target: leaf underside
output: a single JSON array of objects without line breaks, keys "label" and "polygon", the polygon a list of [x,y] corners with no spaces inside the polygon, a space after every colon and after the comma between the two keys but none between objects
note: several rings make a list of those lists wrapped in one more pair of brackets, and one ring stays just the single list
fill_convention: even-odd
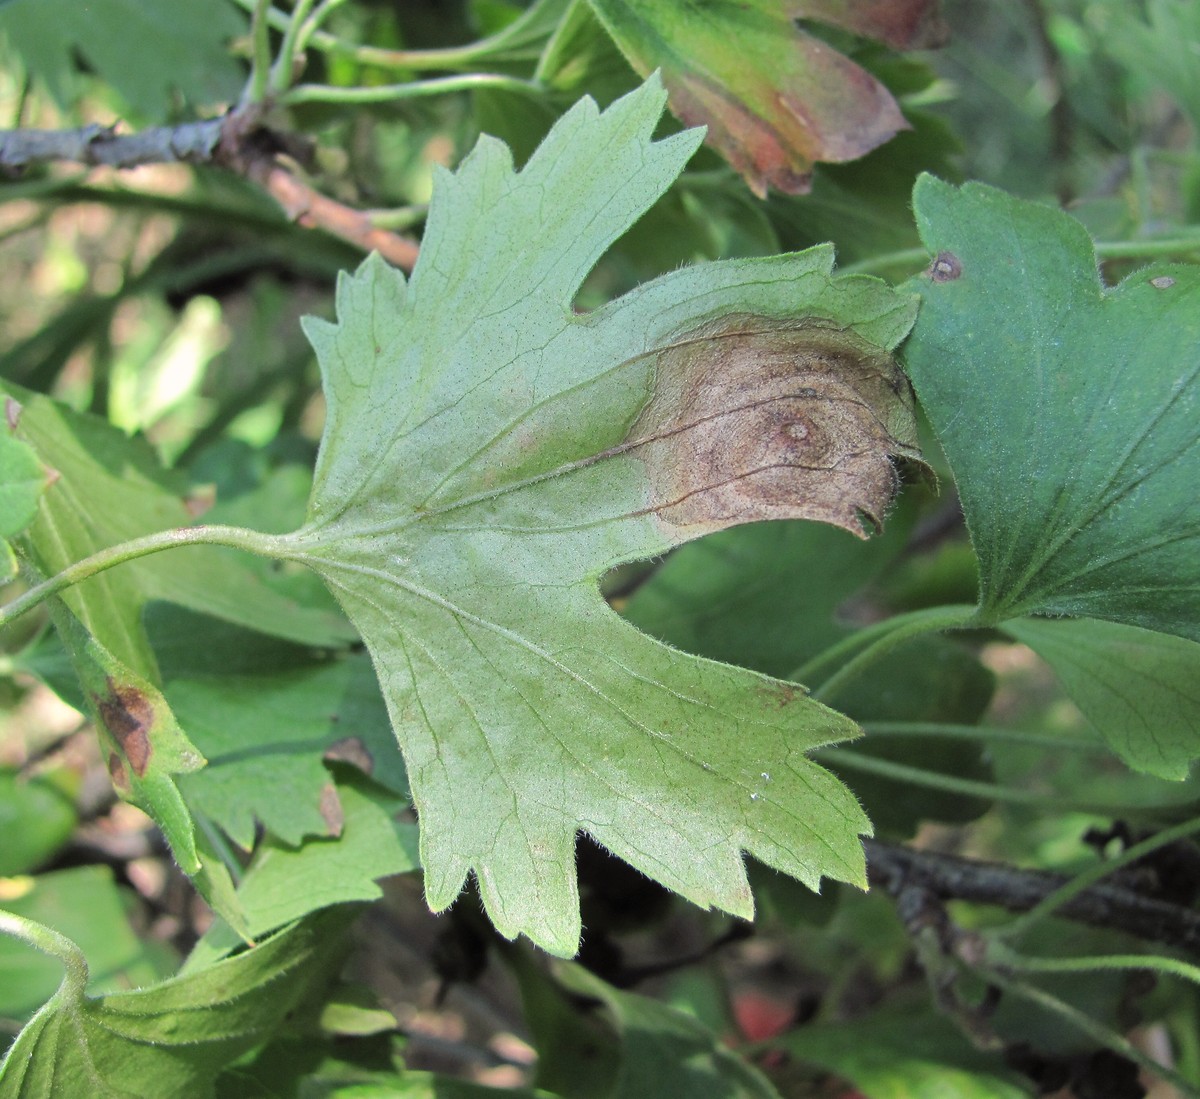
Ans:
[{"label": "leaf underside", "polygon": [[896,487],[893,458],[916,455],[909,393],[888,353],[911,327],[914,303],[871,278],[831,278],[832,250],[682,269],[588,315],[573,313],[573,296],[598,257],[674,180],[701,139],[695,131],[652,142],[665,94],[654,79],[601,114],[589,99],[567,112],[519,175],[505,146],[485,137],[454,175],[439,175],[419,264],[410,283],[375,257],[339,284],[337,324],[313,320],[306,327],[322,364],[328,411],[307,526],[280,541],[285,555],[313,566],[337,595],[370,649],[406,762],[420,822],[427,900],[436,911],[450,905],[472,873],[495,926],[564,955],[576,951],[580,929],[573,849],[580,830],[691,901],[747,916],[753,911],[741,851],[816,886],[822,875],[862,883],[861,834],[870,828],[854,797],[805,753],[856,734],[854,723],[808,698],[802,688],[676,652],[641,634],[609,609],[597,590],[603,572],[713,530],[762,518],[804,517],[834,523],[858,534],[878,523]]}]

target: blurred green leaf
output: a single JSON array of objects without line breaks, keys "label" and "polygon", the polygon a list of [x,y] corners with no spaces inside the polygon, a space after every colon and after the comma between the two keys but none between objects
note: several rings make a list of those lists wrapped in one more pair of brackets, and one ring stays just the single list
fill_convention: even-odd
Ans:
[{"label": "blurred green leaf", "polygon": [[1158,265],[1139,271],[1111,290],[1100,284],[1091,240],[1070,216],[976,183],[956,188],[926,175],[914,191],[917,220],[934,266],[908,285],[922,293],[923,306],[904,353],[910,375],[952,467],[981,569],[981,605],[984,621],[998,622],[1033,612],[1096,617],[1200,639],[1200,514],[1192,502],[1200,475],[1200,437],[1195,430],[1200,384],[1195,349],[1200,340],[1200,272],[1194,267]]},{"label": "blurred green leaf", "polygon": [[[32,449],[0,429],[0,584],[16,577],[20,565],[8,540],[25,529],[35,516],[40,498],[49,483],[47,472]],[[19,413],[19,405],[9,399],[6,403],[8,414],[14,419]]]},{"label": "blurred green leaf", "polygon": [[[991,702],[996,680],[971,652],[956,642],[936,637],[919,638],[880,659],[868,675],[848,687],[836,701],[849,715],[867,727],[872,720],[973,725],[980,720]],[[992,804],[983,798],[923,787],[912,782],[844,769],[831,762],[830,768],[843,777],[860,798],[880,835],[911,837],[923,821],[963,823],[981,816]],[[842,751],[895,762],[960,779],[987,782],[993,779],[988,750],[983,741],[929,736],[871,736],[868,728],[867,736]]]},{"label": "blurred green leaf", "polygon": [[1003,631],[1031,648],[1052,666],[1069,697],[1123,760],[1138,770],[1167,779],[1186,779],[1191,761],[1200,755],[1200,643],[1131,626],[1092,619],[1049,619],[1026,618],[1005,623]]},{"label": "blurred green leaf", "polygon": [[785,249],[806,247],[825,240],[835,241],[839,264],[867,263],[870,271],[896,281],[916,268],[910,259],[907,266],[877,266],[877,261],[891,252],[904,253],[920,243],[911,215],[912,187],[921,171],[953,178],[961,144],[948,124],[928,111],[906,111],[910,127],[862,159],[846,165],[822,164],[814,170],[811,193],[803,196],[772,194],[765,205]]},{"label": "blurred green leaf", "polygon": [[1005,1067],[998,1056],[974,1053],[953,1024],[926,1007],[914,1005],[914,1009],[901,1015],[890,1012],[845,1023],[815,1024],[796,1029],[776,1041],[793,1056],[831,1071],[853,1085],[865,1099],[925,1099],[935,1096],[957,1099],[1020,1099],[1029,1093]]},{"label": "blurred green leaf", "polygon": [[[99,419],[73,412],[54,401],[7,384],[3,388],[22,404],[16,435],[32,447],[42,462],[59,473],[27,534],[35,564],[49,576],[97,551],[141,535],[192,524],[182,479],[162,469],[143,439],[129,438]],[[63,593],[62,597],[85,626],[120,662],[149,679],[155,678],[155,663],[141,624],[142,608],[152,599],[164,599],[307,644],[337,645],[355,636],[340,616],[321,607],[311,608],[267,587],[241,554],[209,547],[190,547],[130,562],[117,570],[102,573]]]},{"label": "blurred green leaf", "polygon": [[377,1083],[309,1085],[301,1092],[301,1099],[558,1099],[552,1093],[538,1089],[492,1087],[437,1073],[413,1071]]},{"label": "blurred green leaf", "polygon": [[181,784],[189,804],[219,825],[244,850],[253,846],[257,821],[286,843],[299,843],[304,837],[337,834],[336,814],[337,796],[322,759],[331,752],[349,761],[358,760],[364,770],[402,795],[406,789],[403,764],[369,660],[363,654],[273,675],[174,679],[164,688],[178,716],[210,764]]},{"label": "blurred green leaf", "polygon": [[[132,930],[129,917],[133,896],[115,884],[112,870],[106,866],[84,866],[0,882],[0,908],[52,928],[81,946],[91,960],[89,989],[97,993],[148,984],[160,978],[174,967],[166,949],[141,942]],[[23,1022],[52,995],[62,980],[62,963],[14,938],[0,934],[0,1017]],[[0,1087],[0,1095],[11,1095]]]},{"label": "blurred green leaf", "polygon": [[[377,900],[382,895],[377,880],[418,869],[417,825],[394,819],[408,804],[365,781],[346,778],[336,786],[340,820],[339,836],[308,839],[294,846],[267,835],[238,887],[237,899],[246,916],[246,928],[254,938],[314,911],[348,902]],[[240,945],[240,938],[227,927],[215,923],[189,956],[184,972],[197,972]]]},{"label": "blurred green leaf", "polygon": [[[13,437],[8,430],[0,429],[0,537],[11,538],[25,529],[35,516],[39,501],[48,484],[47,472],[32,448]],[[19,406],[10,400],[8,406],[14,418],[19,416]]]},{"label": "blurred green leaf", "polygon": [[1200,52],[1196,48],[1200,38],[1200,7],[1191,0],[1145,0],[1143,19],[1140,5],[1115,2],[1094,4],[1089,12],[1101,48],[1120,61],[1136,79],[1160,85],[1187,113],[1195,126],[1200,128]]},{"label": "blurred green leaf", "polygon": [[839,529],[801,520],[756,523],[720,532],[678,548],[629,599],[621,613],[641,629],[675,647],[702,656],[784,677],[850,631],[835,616],[840,606],[887,568],[902,550],[916,518],[915,510],[903,504],[890,516],[886,531],[864,542]]},{"label": "blurred green leaf", "polygon": [[573,100],[584,94],[591,95],[603,108],[638,85],[638,78],[588,3],[583,0],[573,0],[539,60],[537,76],[560,95]]},{"label": "blurred green leaf", "polygon": [[8,876],[30,872],[48,859],[69,840],[77,821],[73,797],[50,775],[39,774],[26,777],[15,769],[0,767],[0,876]]},{"label": "blurred green leaf", "polygon": [[558,963],[547,974],[535,958],[512,958],[540,1051],[537,1083],[557,1093],[585,1099],[642,1099],[647,1096],[686,1096],[690,1099],[778,1099],[778,1093],[760,1072],[727,1048],[695,1018],[646,996],[618,990],[577,965]]},{"label": "blurred green leaf", "polygon": [[205,1099],[213,1094],[213,1080],[223,1067],[268,1037],[326,974],[328,966],[341,955],[340,929],[346,914],[336,911],[292,926],[255,947],[201,971],[140,990],[93,998],[79,995],[68,977],[50,1002],[27,1024],[0,1065],[0,1095],[5,1099],[55,1099],[67,1095],[125,1098],[131,1095],[172,1095]]},{"label": "blurred green leaf", "polygon": [[15,0],[0,9],[0,28],[29,72],[42,80],[63,107],[74,106],[80,94],[78,55],[86,59],[88,67],[111,86],[148,122],[166,122],[177,91],[195,107],[230,101],[236,96],[243,78],[242,66],[229,53],[229,40],[246,32],[246,18],[228,0],[92,0],[83,6],[72,0]]}]

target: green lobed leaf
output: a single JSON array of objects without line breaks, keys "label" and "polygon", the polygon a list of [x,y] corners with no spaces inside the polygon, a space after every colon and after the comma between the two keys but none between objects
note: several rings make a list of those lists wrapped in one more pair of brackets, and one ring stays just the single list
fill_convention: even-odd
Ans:
[{"label": "green lobed leaf", "polygon": [[[852,632],[838,617],[839,608],[885,570],[893,570],[918,514],[902,500],[884,534],[866,543],[856,542],[843,531],[800,521],[755,524],[724,531],[678,549],[632,595],[622,613],[643,630],[684,651],[787,678],[806,661]],[[885,656],[867,677],[857,680],[836,702],[855,721],[885,720],[966,723],[978,721],[990,701],[993,687],[990,674],[960,645],[938,638],[923,638]],[[854,774],[851,783],[878,831],[911,836],[922,820],[960,821],[977,817],[988,806],[984,801],[925,789],[872,775]],[[853,750],[978,781],[992,777],[980,744],[932,737],[872,738],[868,734]]]},{"label": "green lobed leaf", "polygon": [[[310,839],[294,847],[269,836],[262,843],[238,888],[237,899],[246,919],[246,931],[255,938],[317,910],[348,902],[377,900],[383,894],[376,882],[383,878],[416,870],[419,865],[417,851],[417,825],[394,819],[408,804],[365,781],[346,779],[337,785],[343,825],[337,837]],[[185,973],[203,969],[241,944],[241,939],[228,928],[215,923],[188,957]]]},{"label": "green lobed leaf", "polygon": [[918,320],[904,351],[906,366],[952,468],[980,566],[982,618],[993,623],[1035,612],[1102,618],[1200,640],[1200,437],[1195,429],[1200,406],[1200,268],[1161,265],[1137,271],[1113,289],[1102,286],[1092,244],[1082,226],[1067,215],[976,183],[957,188],[925,175],[918,182],[913,196],[922,239],[935,261],[928,272],[909,283],[924,299]]},{"label": "green lobed leaf", "polygon": [[1004,631],[1036,652],[1054,669],[1065,691],[1118,755],[1133,768],[1165,779],[1187,779],[1191,761],[1200,755],[1200,643],[1132,626],[1091,619],[1057,620],[1027,618],[1005,623]]},{"label": "green lobed leaf", "polygon": [[179,718],[210,765],[184,780],[181,787],[189,804],[221,827],[245,851],[252,848],[258,823],[285,843],[297,844],[307,836],[336,835],[341,828],[336,789],[323,761],[329,756],[353,762],[401,794],[407,790],[379,688],[365,655],[268,675],[231,675],[169,680],[164,692]]},{"label": "green lobed leaf", "polygon": [[[3,381],[0,390],[23,405],[15,432],[57,476],[43,497],[37,517],[26,533],[34,562],[44,575],[51,575],[97,551],[141,535],[192,524],[182,481],[162,468],[144,440],[129,437],[99,419],[77,413],[52,400]],[[312,608],[268,586],[243,554],[200,545],[144,558],[90,578],[62,595],[82,624],[118,659],[146,678],[156,678],[155,663],[141,623],[142,610],[151,599],[163,599],[306,644],[335,646],[354,636],[342,618],[323,606]]]},{"label": "green lobed leaf", "polygon": [[72,788],[77,784],[68,777],[65,768],[57,768],[48,774],[23,775],[14,768],[0,766],[0,877],[26,873],[47,861],[68,842],[79,820]]},{"label": "green lobed leaf", "polygon": [[614,1023],[620,1044],[619,1062],[611,1099],[635,1099],[650,1095],[684,1095],[698,1099],[778,1099],[778,1093],[764,1075],[722,1044],[718,1037],[694,1017],[648,997],[614,988],[578,966],[559,974],[566,988],[580,996],[592,996],[601,1002]]},{"label": "green lobed leaf", "polygon": [[192,819],[177,786],[175,776],[203,768],[205,760],[180,727],[163,695],[152,683],[115,658],[96,638],[87,632],[75,616],[56,600],[52,610],[55,627],[69,654],[99,734],[101,753],[117,793],[149,814],[161,828],[175,858],[185,873],[195,875],[201,868],[195,844]]},{"label": "green lobed leaf", "polygon": [[654,80],[602,113],[586,98],[563,117],[519,176],[504,146],[485,137],[454,175],[439,175],[418,266],[410,284],[376,257],[338,285],[338,324],[311,321],[307,329],[322,363],[328,412],[307,527],[276,542],[279,555],[307,563],[327,580],[368,644],[405,758],[418,813],[427,900],[436,911],[448,907],[473,872],[491,919],[508,937],[522,932],[555,953],[574,953],[580,930],[573,852],[578,830],[693,902],[747,916],[753,911],[741,851],[816,886],[822,875],[862,883],[865,819],[854,797],[805,753],[856,733],[853,723],[808,698],[802,688],[671,651],[621,620],[601,599],[597,582],[606,569],[739,522],[806,515],[858,532],[879,521],[897,484],[892,457],[915,454],[911,407],[888,353],[911,325],[913,303],[872,278],[831,278],[832,251],[706,265],[674,272],[589,315],[572,313],[572,296],[601,253],[676,177],[700,140],[695,132],[651,142],[665,96]]},{"label": "green lobed leaf", "polygon": [[509,958],[519,983],[527,1017],[539,1049],[537,1083],[555,1093],[587,1099],[640,1099],[644,1096],[687,1096],[693,1099],[778,1099],[778,1092],[760,1072],[730,1050],[697,1018],[646,996],[617,989],[578,965],[557,963],[548,973],[535,958],[513,955]]},{"label": "green lobed leaf", "polygon": [[[25,529],[35,516],[39,501],[48,484],[47,473],[32,448],[12,436],[10,431],[0,430],[0,537],[11,538]],[[6,404],[11,416],[13,409],[20,408],[10,399]]]},{"label": "green lobed leaf", "polygon": [[791,1055],[829,1070],[851,1083],[864,1099],[926,1099],[931,1096],[944,1096],[956,1099],[1017,1099],[1028,1094],[997,1056],[974,1052],[952,1023],[923,1009],[899,1015],[894,1010],[848,1023],[819,1024],[800,1027],[778,1040]]},{"label": "green lobed leaf", "polygon": [[[90,988],[93,993],[111,991],[152,982],[173,968],[174,962],[165,948],[158,953],[152,944],[141,943],[129,923],[132,895],[117,885],[108,866],[83,866],[5,881],[0,896],[0,909],[50,927],[78,944],[90,960]],[[51,956],[32,950],[20,940],[4,935],[0,937],[0,1017],[23,1022],[51,997],[62,980],[62,964]]]},{"label": "green lobed leaf", "polygon": [[0,9],[0,27],[28,71],[45,83],[62,106],[73,104],[79,94],[77,53],[134,108],[150,121],[166,121],[176,90],[196,106],[233,99],[242,80],[241,68],[228,51],[229,40],[246,32],[246,19],[228,0],[93,0],[84,6],[72,0],[18,0]]},{"label": "green lobed leaf", "polygon": [[[70,974],[51,1001],[28,1023],[0,1065],[0,1099],[51,1099],[71,1095],[126,1099],[130,1095],[212,1096],[212,1081],[227,1064],[268,1037],[320,979],[325,979],[329,962],[339,957],[343,912],[338,911],[293,925],[255,947],[202,971],[144,989],[93,998],[82,995]],[[75,955],[62,955],[70,967],[78,949],[66,942]]]},{"label": "green lobed leaf", "polygon": [[807,192],[814,162],[855,160],[908,127],[888,88],[860,66],[797,24],[799,20],[814,20],[905,48],[932,45],[942,36],[934,0],[804,0],[710,0],[701,7],[680,5],[669,0],[588,0],[631,64],[642,76],[661,68],[674,113],[687,125],[706,124],[709,142],[737,169],[760,198],[771,187],[790,194]]}]

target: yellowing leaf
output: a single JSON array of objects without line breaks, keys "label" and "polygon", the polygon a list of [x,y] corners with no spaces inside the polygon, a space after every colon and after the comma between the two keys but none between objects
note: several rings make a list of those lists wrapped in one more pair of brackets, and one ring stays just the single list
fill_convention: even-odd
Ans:
[{"label": "yellowing leaf", "polygon": [[890,91],[866,70],[796,24],[809,19],[904,48],[933,45],[942,37],[936,0],[714,0],[701,5],[676,3],[671,0],[590,0],[591,5],[633,67],[643,75],[661,69],[673,112],[687,125],[707,124],[709,141],[743,176],[760,197],[771,187],[789,193],[807,193],[814,162],[841,162],[859,158],[908,127]]},{"label": "yellowing leaf", "polygon": [[406,760],[420,825],[427,900],[437,910],[450,905],[472,873],[493,921],[506,936],[524,933],[554,953],[573,954],[581,931],[573,850],[580,831],[693,902],[751,915],[742,851],[816,886],[822,875],[862,883],[861,834],[870,827],[852,794],[806,756],[815,747],[856,735],[854,723],[808,698],[802,687],[679,653],[645,636],[610,610],[599,593],[598,578],[615,564],[657,554],[690,537],[760,517],[811,517],[863,532],[882,516],[896,484],[891,458],[916,453],[907,386],[888,353],[912,325],[913,301],[868,278],[831,278],[832,250],[682,269],[588,315],[572,311],[573,295],[598,257],[674,180],[700,141],[696,131],[651,141],[666,96],[654,80],[602,113],[587,99],[566,114],[519,175],[505,146],[485,137],[455,175],[439,175],[421,257],[410,283],[375,257],[338,286],[338,322],[308,324],[324,373],[328,418],[306,527],[274,541],[277,552],[317,569],[337,595],[369,647]]}]

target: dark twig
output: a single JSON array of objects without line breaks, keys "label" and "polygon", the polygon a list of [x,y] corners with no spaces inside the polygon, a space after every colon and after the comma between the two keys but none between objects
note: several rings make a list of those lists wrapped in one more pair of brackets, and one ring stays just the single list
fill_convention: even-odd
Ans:
[{"label": "dark twig", "polygon": [[114,126],[89,125],[73,130],[13,130],[0,132],[0,167],[10,172],[22,170],[34,164],[56,161],[66,161],[92,166],[131,168],[153,163],[187,162],[200,163],[211,162],[222,136],[225,119],[211,119],[168,127],[156,127],[129,134],[118,134]]},{"label": "dark twig", "polygon": [[[1069,880],[1066,875],[1030,870],[866,840],[869,881],[895,893],[906,887],[918,887],[943,900],[961,900],[1003,907],[1012,912],[1028,911]],[[1147,941],[1159,943],[1200,955],[1200,911],[1144,896],[1119,884],[1097,883],[1062,905],[1058,912],[1061,917],[1098,927],[1126,932]]]},{"label": "dark twig", "polygon": [[260,108],[252,105],[232,111],[221,118],[148,129],[132,134],[118,134],[115,128],[95,125],[64,131],[24,130],[0,131],[0,172],[17,173],[33,165],[58,161],[126,169],[157,163],[212,164],[234,172],[257,183],[277,201],[290,219],[308,228],[318,228],[368,251],[375,250],[395,266],[411,272],[419,249],[415,241],[374,225],[369,212],[352,208],[317,191],[289,168],[279,154],[287,145],[285,137],[260,126]]}]

